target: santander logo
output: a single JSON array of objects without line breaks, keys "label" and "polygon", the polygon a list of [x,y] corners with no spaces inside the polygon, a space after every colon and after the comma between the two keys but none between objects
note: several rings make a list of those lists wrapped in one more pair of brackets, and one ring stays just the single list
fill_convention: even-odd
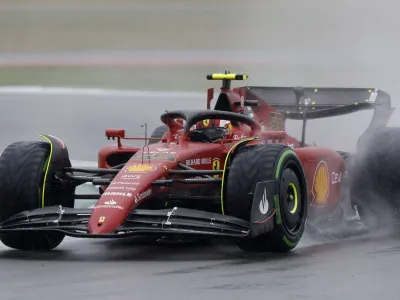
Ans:
[{"label": "santander logo", "polygon": [[152,189],[151,188],[147,190],[140,194],[135,196],[135,203],[139,202],[140,201],[146,197],[150,196],[152,192]]},{"label": "santander logo", "polygon": [[95,206],[94,209],[104,208],[113,209],[124,210],[124,207],[120,206],[114,199],[107,201],[100,205]]}]

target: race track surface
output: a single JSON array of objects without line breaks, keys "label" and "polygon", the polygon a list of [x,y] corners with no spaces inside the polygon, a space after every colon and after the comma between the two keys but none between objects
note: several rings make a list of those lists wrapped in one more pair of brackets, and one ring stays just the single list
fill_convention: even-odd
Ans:
[{"label": "race track surface", "polygon": [[43,300],[62,299],[101,299],[105,300],[124,299],[177,299],[181,300],[194,299],[256,299],[260,298],[273,299],[363,299],[395,299],[398,292],[398,276],[400,243],[398,238],[382,237],[373,237],[323,244],[307,244],[286,255],[273,255],[269,254],[249,255],[240,251],[236,247],[222,244],[203,246],[175,246],[157,245],[133,240],[129,241],[106,241],[68,240],[57,250],[50,253],[26,253],[0,248],[1,299],[39,299]]},{"label": "race track surface", "polygon": [[[344,240],[321,242],[305,236],[299,247],[287,255],[251,254],[244,253],[235,246],[222,241],[201,245],[161,245],[146,239],[139,239],[120,241],[86,240],[67,238],[58,249],[49,253],[28,253],[11,250],[4,246],[0,247],[0,300],[19,299],[94,299],[98,300],[131,299],[261,299],[376,299],[395,299],[398,292],[398,270],[400,266],[400,238],[384,233]],[[93,94],[74,96],[2,93],[0,98],[8,104],[0,113],[0,125],[2,129],[1,150],[9,143],[23,139],[37,139],[37,133],[46,132],[62,137],[70,149],[71,157],[80,160],[95,160],[97,148],[107,142],[104,137],[104,127],[118,127],[127,128],[129,133],[137,135],[142,132],[141,124],[149,121],[149,131],[160,124],[155,117],[168,109],[186,108],[191,109],[204,107],[204,96],[196,94],[169,94],[150,96],[145,93],[129,93],[118,96]]]}]

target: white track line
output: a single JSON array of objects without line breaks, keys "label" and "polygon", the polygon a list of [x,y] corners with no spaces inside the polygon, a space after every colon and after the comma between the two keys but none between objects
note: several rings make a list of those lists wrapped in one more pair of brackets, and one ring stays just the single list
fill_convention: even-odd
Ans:
[{"label": "white track line", "polygon": [[111,97],[129,97],[152,98],[158,97],[161,98],[179,98],[202,97],[206,97],[206,92],[202,93],[198,92],[185,92],[163,91],[144,91],[124,90],[108,89],[86,88],[60,87],[29,86],[2,86],[0,89],[0,94],[15,94],[38,95],[53,95],[76,96],[88,96]]},{"label": "white track line", "polygon": [[[191,1],[183,1],[176,3],[165,3],[165,1],[158,1],[154,3],[130,3],[116,2],[111,5],[106,3],[93,3],[87,4],[80,1],[77,3],[31,3],[33,4],[25,3],[0,3],[0,12],[28,11],[30,12],[41,11],[46,12],[63,11],[61,12],[70,11],[84,11],[90,13],[98,11],[108,11],[106,12],[115,11],[152,11],[156,12],[165,11],[188,11],[186,10],[195,11],[209,11],[211,6],[213,10],[226,10],[227,8],[225,3],[194,3]],[[249,8],[249,5],[242,3],[229,3],[229,10],[244,10]],[[255,3],[252,4],[254,7]]]}]

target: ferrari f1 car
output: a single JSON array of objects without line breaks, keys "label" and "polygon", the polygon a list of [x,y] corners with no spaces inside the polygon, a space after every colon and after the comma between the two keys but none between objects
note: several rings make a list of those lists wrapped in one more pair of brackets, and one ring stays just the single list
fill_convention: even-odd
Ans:
[{"label": "ferrari f1 car", "polygon": [[[211,80],[222,80],[222,87],[214,108],[210,108],[214,95],[213,89],[208,90],[207,109],[198,111],[169,111],[160,116],[163,126],[156,129],[150,138],[127,138],[123,129],[106,129],[106,138],[116,140],[115,144],[103,146],[98,153],[98,168],[78,168],[71,165],[66,145],[59,138],[45,134],[40,136],[45,140],[34,142],[16,142],[5,149],[0,158],[0,240],[11,248],[26,250],[49,250],[58,246],[66,236],[89,238],[119,238],[142,235],[169,236],[198,236],[231,238],[244,251],[269,251],[286,252],[296,247],[302,237],[306,224],[320,230],[335,215],[340,222],[344,222],[343,205],[347,198],[355,214],[370,227],[387,222],[394,213],[398,194],[399,168],[390,170],[398,154],[400,131],[396,128],[386,128],[392,110],[389,95],[381,90],[365,88],[295,88],[251,86],[231,88],[231,80],[244,80],[248,76],[226,73],[206,76]],[[305,138],[307,120],[346,114],[365,109],[374,109],[375,113],[369,127],[359,140],[357,152],[352,154],[307,144]],[[289,136],[284,129],[286,119],[302,120],[303,128],[301,141]],[[77,186],[88,182],[99,187],[99,194],[81,196],[75,192]],[[75,200],[89,197],[97,200],[94,208],[82,209],[74,208]],[[144,147],[123,146],[123,140],[143,140]]]}]

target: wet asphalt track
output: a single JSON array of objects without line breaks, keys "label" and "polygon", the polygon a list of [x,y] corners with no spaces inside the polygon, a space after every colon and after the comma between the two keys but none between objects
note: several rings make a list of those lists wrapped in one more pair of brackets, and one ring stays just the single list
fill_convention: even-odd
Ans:
[{"label": "wet asphalt track", "polygon": [[[247,298],[282,299],[377,299],[396,299],[398,291],[398,270],[400,266],[400,238],[381,234],[373,237],[362,237],[326,243],[321,243],[306,237],[295,251],[286,255],[249,255],[228,244],[183,246],[175,247],[137,241],[112,241],[67,239],[57,250],[50,253],[23,253],[0,246],[0,299],[94,299],[98,300],[121,299],[239,299]],[[62,137],[67,144],[74,159],[95,160],[98,147],[105,143],[104,134],[105,123],[98,120],[105,117],[109,127],[126,127],[133,135],[141,132],[140,124],[148,120],[150,130],[159,124],[154,117],[168,108],[202,108],[204,103],[199,98],[191,100],[175,97],[173,101],[162,99],[138,99],[132,96],[115,99],[115,106],[108,101],[110,97],[77,97],[57,96],[57,102],[50,96],[2,95],[1,99],[8,102],[0,111],[0,125],[2,129],[1,150],[10,142],[23,139],[35,139],[36,134],[43,131]],[[138,105],[133,106],[132,101],[143,103],[139,112]],[[37,115],[40,109],[43,115]]]}]

